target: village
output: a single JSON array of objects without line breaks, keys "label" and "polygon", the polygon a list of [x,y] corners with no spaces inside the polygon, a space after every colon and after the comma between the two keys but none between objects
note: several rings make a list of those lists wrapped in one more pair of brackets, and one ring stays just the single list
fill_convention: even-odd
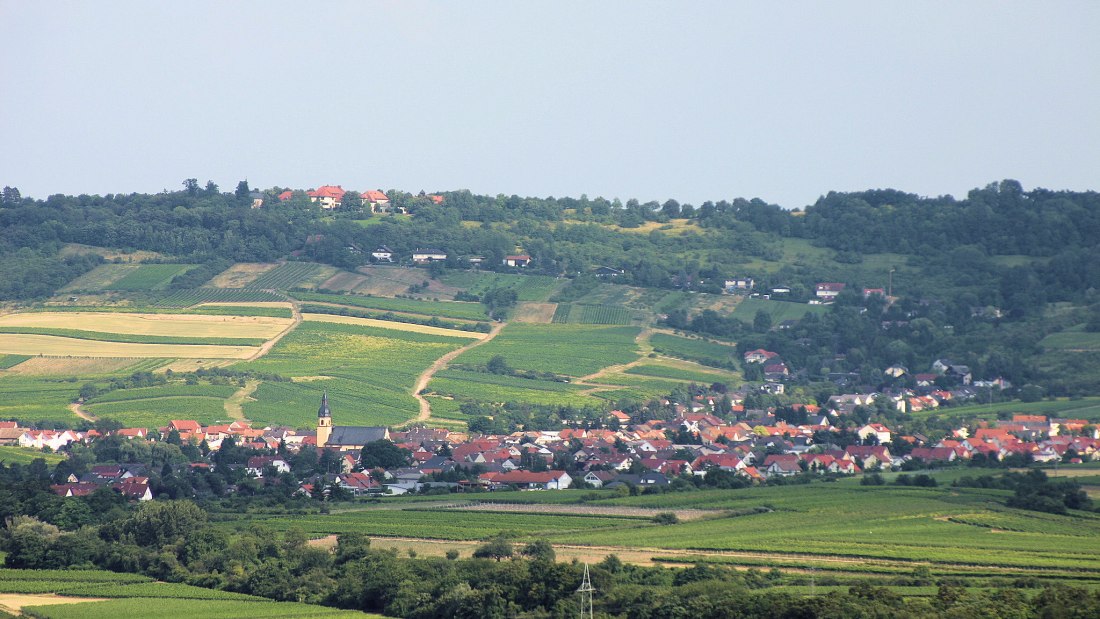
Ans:
[{"label": "village", "polygon": [[[671,418],[641,421],[620,410],[611,410],[603,427],[566,427],[556,430],[518,431],[502,435],[483,435],[424,427],[403,429],[333,426],[327,395],[322,400],[315,431],[281,427],[255,427],[244,421],[204,426],[193,420],[176,420],[152,433],[143,428],[122,428],[108,432],[21,428],[14,422],[0,422],[0,444],[63,453],[77,445],[90,445],[109,436],[128,441],[166,442],[197,447],[190,469],[216,468],[215,455],[228,443],[248,456],[231,466],[239,476],[263,483],[297,483],[295,493],[325,499],[334,488],[351,497],[376,497],[415,493],[481,492],[504,489],[559,490],[570,488],[621,488],[630,493],[665,491],[724,478],[725,487],[772,483],[794,477],[853,475],[871,471],[914,470],[945,466],[1078,462],[1100,458],[1100,437],[1089,421],[1019,414],[995,423],[983,421],[954,428],[947,437],[933,441],[919,434],[899,434],[883,423],[852,421],[881,401],[903,408],[917,401],[945,402],[952,393],[935,391],[927,395],[846,394],[834,396],[823,406],[802,405],[781,409],[745,409],[743,393],[704,393],[685,403],[662,401],[674,414]],[[71,474],[51,487],[60,496],[85,496],[103,488],[112,488],[131,500],[150,500],[156,496],[147,466],[100,462],[81,475]],[[338,463],[322,476],[293,470],[294,455],[308,448]],[[391,457],[388,466],[368,466],[372,450],[385,450]],[[764,350],[745,354],[766,357]]]}]

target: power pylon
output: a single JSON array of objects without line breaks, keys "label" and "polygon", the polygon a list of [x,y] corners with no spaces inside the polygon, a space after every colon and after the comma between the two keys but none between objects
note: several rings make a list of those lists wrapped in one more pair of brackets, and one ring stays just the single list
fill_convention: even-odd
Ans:
[{"label": "power pylon", "polygon": [[593,598],[593,594],[595,590],[591,583],[588,564],[586,562],[582,582],[577,591],[581,597],[581,611],[580,615],[581,619],[587,618],[592,619],[594,615]]}]

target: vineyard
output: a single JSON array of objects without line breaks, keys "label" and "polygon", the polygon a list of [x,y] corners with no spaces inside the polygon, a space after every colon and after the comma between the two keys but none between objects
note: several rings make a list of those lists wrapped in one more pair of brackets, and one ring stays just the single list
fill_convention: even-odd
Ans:
[{"label": "vineyard", "polygon": [[263,290],[235,289],[200,288],[198,289],[181,290],[165,294],[157,299],[151,304],[155,307],[164,308],[183,308],[205,303],[237,303],[286,301],[286,297],[280,294]]},{"label": "vineyard", "polygon": [[707,384],[717,382],[729,382],[740,379],[736,373],[720,373],[707,370],[703,368],[693,369],[668,365],[654,364],[640,364],[624,370],[627,374],[696,382],[702,384]]},{"label": "vineyard", "polygon": [[553,323],[601,324],[599,325],[628,325],[632,323],[633,313],[625,308],[617,306],[574,304],[564,303],[558,305],[553,317]]},{"label": "vineyard", "polygon": [[311,280],[326,279],[335,272],[334,268],[321,264],[301,262],[288,262],[261,274],[249,283],[245,284],[244,289],[249,290],[278,290],[283,291],[302,286]]},{"label": "vineyard", "polygon": [[[429,385],[430,392],[454,397],[459,400],[499,403],[512,402],[521,402],[548,405],[582,407],[588,405],[599,405],[603,403],[591,397],[579,394],[585,387],[571,384],[544,380],[534,380],[511,376],[504,376],[490,373],[466,371],[458,369],[449,369],[437,373]],[[464,419],[463,415],[456,418]]]},{"label": "vineyard", "polygon": [[443,283],[479,296],[490,290],[498,288],[507,288],[515,290],[519,301],[546,301],[562,282],[550,276],[523,275],[500,273],[465,271],[448,271],[439,278]]},{"label": "vineyard", "polygon": [[513,323],[506,326],[495,339],[460,356],[455,362],[470,365],[483,365],[496,355],[503,355],[511,367],[521,370],[553,373],[571,376],[584,376],[611,365],[630,362],[637,358],[635,339],[640,331],[638,327],[612,326]]},{"label": "vineyard", "polygon": [[689,338],[661,333],[654,333],[650,340],[655,351],[662,354],[719,368],[725,368],[736,367],[735,360],[738,351],[734,346],[697,338]]},{"label": "vineyard", "polygon": [[343,295],[303,292],[294,292],[293,296],[302,301],[335,304],[379,310],[463,320],[482,321],[488,320],[484,308],[480,303],[445,301],[426,301],[411,299],[350,295]]}]

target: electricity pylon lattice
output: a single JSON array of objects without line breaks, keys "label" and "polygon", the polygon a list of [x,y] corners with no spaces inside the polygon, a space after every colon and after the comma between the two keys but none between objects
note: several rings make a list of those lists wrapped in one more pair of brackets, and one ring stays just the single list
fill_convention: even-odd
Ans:
[{"label": "electricity pylon lattice", "polygon": [[586,562],[582,582],[577,591],[581,597],[581,612],[580,617],[583,619],[585,618],[592,619],[594,615],[593,598],[593,594],[596,590],[591,583],[588,564]]}]

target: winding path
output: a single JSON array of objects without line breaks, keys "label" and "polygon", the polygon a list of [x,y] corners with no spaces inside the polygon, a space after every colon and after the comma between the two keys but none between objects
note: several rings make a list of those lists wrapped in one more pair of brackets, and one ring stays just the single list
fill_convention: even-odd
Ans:
[{"label": "winding path", "polygon": [[245,385],[224,401],[223,406],[228,416],[234,420],[247,421],[243,413],[243,403],[250,399],[250,396],[254,393],[261,383],[259,380],[248,380]]},{"label": "winding path", "polygon": [[77,402],[73,402],[68,407],[73,414],[89,422],[94,423],[98,421],[98,418],[94,415],[84,410],[81,404]]},{"label": "winding path", "polygon": [[257,359],[265,355],[284,337],[299,326],[303,320],[300,308],[300,304],[296,301],[291,301],[291,307],[293,322],[285,329],[274,337],[260,346],[256,353],[247,359],[249,361]]},{"label": "winding path", "polygon": [[419,413],[415,422],[427,422],[431,417],[431,407],[429,402],[421,393],[427,386],[433,376],[462,353],[492,340],[502,330],[506,323],[495,323],[489,333],[484,337],[445,354],[437,360],[419,376],[410,394],[419,402]]}]

